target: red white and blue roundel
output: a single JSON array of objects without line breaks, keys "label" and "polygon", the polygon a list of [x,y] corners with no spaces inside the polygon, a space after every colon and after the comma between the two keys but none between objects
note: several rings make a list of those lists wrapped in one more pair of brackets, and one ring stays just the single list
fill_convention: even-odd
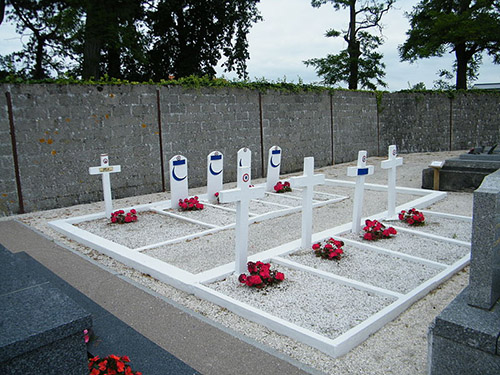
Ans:
[{"label": "red white and blue roundel", "polygon": [[250,178],[249,174],[247,173],[246,173],[242,175],[242,181],[246,183],[249,182]]}]

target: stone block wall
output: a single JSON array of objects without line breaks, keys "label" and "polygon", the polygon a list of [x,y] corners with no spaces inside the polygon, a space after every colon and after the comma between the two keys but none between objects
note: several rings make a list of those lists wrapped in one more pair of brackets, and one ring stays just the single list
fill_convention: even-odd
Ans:
[{"label": "stone block wall", "polygon": [[252,175],[258,176],[262,175],[261,164],[261,143],[259,97],[257,92],[248,90],[238,90],[233,88],[213,89],[185,89],[178,87],[161,87],[160,92],[160,101],[163,136],[166,185],[169,189],[169,180],[168,161],[177,154],[183,155],[188,159],[189,187],[206,185],[206,175],[207,155],[212,151],[219,151],[223,153],[225,165],[224,178],[226,182],[236,180],[236,154],[239,149],[247,146],[252,152]]},{"label": "stone block wall", "polygon": [[377,113],[377,102],[374,94],[369,92],[335,91],[332,96],[332,114],[334,146],[334,163],[341,163],[356,160],[359,150],[366,150],[368,157],[378,155],[378,136]]},{"label": "stone block wall", "polygon": [[490,95],[478,93],[459,93],[453,100],[452,107],[453,105],[451,120],[453,125],[452,138],[452,149],[469,149],[478,146],[491,146],[496,143],[500,143],[500,95]]},{"label": "stone block wall", "polygon": [[[20,212],[23,204],[25,212],[68,206],[102,200],[101,176],[89,176],[88,167],[99,165],[99,154],[109,154],[111,165],[121,165],[123,172],[111,175],[112,194],[116,198],[169,190],[168,160],[179,153],[188,159],[189,187],[206,185],[206,157],[212,150],[223,152],[225,159],[224,181],[234,181],[236,177],[236,152],[244,146],[252,150],[252,176],[257,177],[265,176],[268,150],[273,144],[283,148],[282,173],[301,171],[305,156],[314,156],[316,167],[355,160],[360,149],[367,150],[369,156],[385,156],[388,144],[396,144],[400,153],[465,149],[480,143],[490,145],[500,140],[500,96],[493,94],[459,93],[454,99],[440,93],[382,93],[348,91],[288,93],[270,90],[266,92],[241,88],[211,88],[189,89],[175,86],[133,85],[18,85],[2,84],[0,102],[0,215],[7,215]],[[7,98],[11,97],[13,123],[19,166],[15,168]],[[16,169],[19,175],[20,195],[16,183]]]},{"label": "stone block wall", "polygon": [[332,149],[332,132],[330,110],[330,96],[325,93],[305,93],[299,94],[271,91],[261,95],[262,111],[263,152],[264,156],[263,162],[267,169],[267,161],[268,151],[272,146],[277,145],[283,149],[283,155],[280,172],[287,173],[302,170],[303,166],[303,158],[311,156],[315,157],[315,166],[331,165],[333,160]]},{"label": "stone block wall", "polygon": [[0,215],[15,212],[19,209],[19,200],[16,185],[14,159],[12,149],[12,145],[7,104],[8,97],[3,91],[0,99],[3,105],[0,106],[0,189]]},{"label": "stone block wall", "polygon": [[390,94],[383,94],[379,107],[380,139],[380,151],[387,150],[387,145],[396,144],[400,153],[424,152],[429,151],[443,151],[450,150],[450,100],[445,94],[423,93],[394,93]]}]

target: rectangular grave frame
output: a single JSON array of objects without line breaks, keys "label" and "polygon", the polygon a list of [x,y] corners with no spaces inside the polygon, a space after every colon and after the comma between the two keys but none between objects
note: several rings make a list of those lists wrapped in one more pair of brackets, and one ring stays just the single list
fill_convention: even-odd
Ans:
[{"label": "rectangular grave frame", "polygon": [[[74,240],[114,258],[128,266],[148,274],[162,282],[228,309],[245,318],[318,349],[334,358],[345,354],[399,315],[415,302],[467,265],[470,260],[470,254],[447,266],[441,272],[404,295],[400,295],[396,301],[334,339],[328,338],[222,294],[206,286],[210,282],[223,279],[234,272],[234,261],[197,274],[193,274],[142,253],[136,250],[132,250],[74,227],[72,223],[103,217],[102,213],[49,222],[50,227]],[[395,208],[400,211],[410,205],[421,209],[445,197],[445,192],[408,188],[395,188],[398,193],[417,195],[421,197]],[[280,262],[287,261],[279,256],[295,251],[300,247],[301,239],[249,256],[249,261]],[[347,223],[337,227],[313,234],[313,241],[316,242],[335,235],[350,231],[351,223]],[[325,184],[333,186],[353,187],[355,182],[327,179]],[[366,284],[354,280],[346,279],[342,280],[337,277],[337,282],[349,283],[352,287],[367,288]],[[386,191],[387,187],[383,185],[365,184],[366,190]],[[372,219],[382,220],[388,211],[371,216]],[[371,292],[385,293],[381,288],[371,286]],[[152,204],[135,206],[139,212]],[[397,292],[388,291],[393,295]],[[166,204],[166,201],[158,203]]]}]

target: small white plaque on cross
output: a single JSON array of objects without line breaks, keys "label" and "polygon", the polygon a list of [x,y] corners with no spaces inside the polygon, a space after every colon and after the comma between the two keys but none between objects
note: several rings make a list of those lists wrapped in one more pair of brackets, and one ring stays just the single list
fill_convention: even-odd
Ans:
[{"label": "small white plaque on cross", "polygon": [[108,219],[111,215],[112,211],[112,199],[110,179],[110,173],[114,173],[121,172],[121,165],[111,166],[109,164],[109,158],[107,154],[101,154],[100,157],[101,165],[98,167],[89,167],[89,173],[92,175],[101,174],[102,176],[103,191],[105,206],[105,213]]},{"label": "small white plaque on cross", "polygon": [[402,157],[397,157],[397,150],[396,145],[390,145],[388,149],[388,159],[381,162],[381,169],[388,169],[388,206],[387,217],[390,218],[395,215],[396,197],[396,168],[404,163]]},{"label": "small white plaque on cross", "polygon": [[248,232],[249,228],[249,204],[251,199],[260,198],[265,195],[265,187],[249,187],[250,177],[250,166],[239,167],[238,176],[240,176],[237,182],[237,188],[228,190],[224,190],[219,193],[219,198],[221,203],[225,203],[236,202],[235,253],[235,270],[237,274],[245,273],[247,269]]},{"label": "small white plaque on cross", "polygon": [[291,177],[290,182],[292,187],[303,187],[302,198],[302,233],[301,248],[310,248],[312,244],[312,233],[313,211],[313,201],[314,187],[315,185],[324,184],[325,178],[324,174],[314,174],[314,157],[304,158],[304,172],[302,176],[296,177]]},{"label": "small white plaque on cross", "polygon": [[358,233],[360,229],[360,225],[363,203],[364,194],[364,190],[365,176],[374,174],[374,166],[366,166],[367,155],[367,151],[359,151],[358,154],[357,167],[348,167],[347,175],[351,177],[356,177],[356,182],[354,199],[353,208],[352,233]]}]

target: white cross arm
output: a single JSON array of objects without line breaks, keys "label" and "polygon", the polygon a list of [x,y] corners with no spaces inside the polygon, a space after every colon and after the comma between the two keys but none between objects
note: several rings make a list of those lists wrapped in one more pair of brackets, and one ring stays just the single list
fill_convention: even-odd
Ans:
[{"label": "white cross arm", "polygon": [[381,162],[381,168],[384,169],[389,169],[394,167],[401,166],[403,163],[403,158],[399,157],[395,157],[397,158],[385,160]]},{"label": "white cross arm", "polygon": [[347,176],[351,177],[362,176],[370,175],[374,174],[374,166],[359,167],[355,166],[357,167],[348,167],[347,172]]},{"label": "white cross arm", "polygon": [[246,194],[248,200],[253,199],[260,198],[264,197],[265,193],[265,188],[261,186],[260,187],[256,187],[245,189],[238,188],[220,191],[219,194],[219,201],[222,203],[228,203],[232,202],[241,201]]},{"label": "white cross arm", "polygon": [[311,176],[305,175],[301,176],[293,177],[290,178],[290,183],[291,187],[304,187],[324,184],[325,180],[325,175],[323,174],[318,174]]},{"label": "white cross arm", "polygon": [[117,165],[113,166],[109,166],[89,167],[89,174],[93,175],[107,173],[114,173],[121,172],[121,167],[120,165]]}]

